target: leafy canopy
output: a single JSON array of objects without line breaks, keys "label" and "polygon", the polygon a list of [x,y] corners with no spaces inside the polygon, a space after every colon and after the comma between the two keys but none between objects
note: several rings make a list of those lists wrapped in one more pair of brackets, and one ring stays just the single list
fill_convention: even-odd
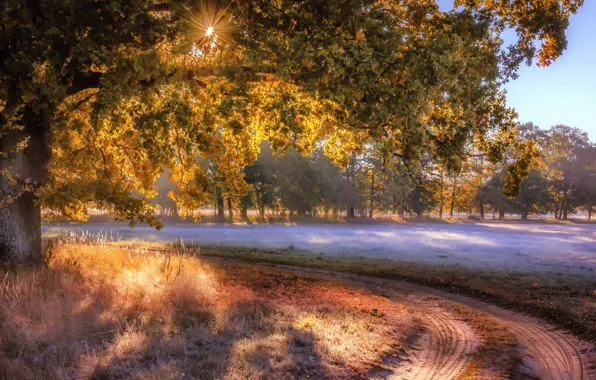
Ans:
[{"label": "leafy canopy", "polygon": [[[413,171],[425,160],[432,159],[456,171],[470,154],[486,154],[490,161],[499,161],[507,151],[516,151],[520,158],[509,169],[510,192],[515,192],[536,156],[533,146],[517,143],[514,111],[506,107],[502,83],[516,76],[517,66],[536,57],[540,65],[548,65],[565,51],[568,19],[582,4],[582,0],[456,0],[454,10],[442,13],[434,0],[248,0],[244,1],[144,0],[4,0],[0,6],[0,138],[13,134],[23,137],[3,145],[1,161],[23,148],[32,134],[29,124],[32,120],[53,148],[49,175],[26,179],[11,177],[11,167],[0,165],[1,174],[14,184],[5,194],[28,186],[38,193],[47,208],[82,219],[89,204],[112,209],[123,219],[160,225],[148,200],[155,195],[154,181],[166,167],[179,188],[172,195],[186,214],[205,201],[212,188],[204,163],[206,158],[216,162],[225,197],[236,202],[251,189],[244,179],[244,167],[256,159],[260,141],[268,139],[275,150],[290,149],[308,153],[321,140],[326,154],[340,164],[348,164],[350,154],[374,140],[384,155],[396,157]],[[513,28],[519,37],[514,45],[503,48],[500,33]]]}]

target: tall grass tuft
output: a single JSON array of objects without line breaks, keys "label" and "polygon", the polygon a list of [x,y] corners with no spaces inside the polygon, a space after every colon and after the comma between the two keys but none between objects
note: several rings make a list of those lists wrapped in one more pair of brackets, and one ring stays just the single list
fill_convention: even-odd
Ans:
[{"label": "tall grass tuft", "polygon": [[[365,313],[360,306],[348,305],[341,298],[352,299],[355,293],[332,285],[311,287],[306,283],[276,275],[276,286],[270,286],[268,274],[251,269],[236,269],[210,264],[197,256],[198,250],[187,248],[181,240],[174,248],[135,242],[120,242],[111,234],[91,234],[84,232],[45,242],[44,248],[45,266],[17,269],[0,268],[0,379],[79,379],[141,378],[145,379],[214,378],[279,378],[290,374],[294,377],[349,377],[356,373],[354,368],[366,361],[373,361],[395,344],[397,327],[407,328],[412,319],[402,309],[396,308],[391,324],[381,323],[377,316]],[[371,302],[381,302],[369,295],[361,294],[360,299],[370,298]]]}]

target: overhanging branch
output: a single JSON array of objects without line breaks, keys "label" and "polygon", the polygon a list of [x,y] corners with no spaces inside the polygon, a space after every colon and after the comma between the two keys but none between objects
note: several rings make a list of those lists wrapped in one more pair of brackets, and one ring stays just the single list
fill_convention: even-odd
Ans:
[{"label": "overhanging branch", "polygon": [[414,185],[419,186],[419,181],[415,178],[408,162],[403,155],[395,152],[392,154],[396,157],[400,158],[400,159],[404,165],[407,171],[407,173],[406,173],[410,178],[413,181]]},{"label": "overhanging branch", "polygon": [[78,73],[72,76],[67,77],[63,78],[63,83],[68,85],[67,92],[68,95],[73,95],[81,91],[92,88],[99,88],[100,80],[103,74],[99,72],[90,72],[88,73]]}]

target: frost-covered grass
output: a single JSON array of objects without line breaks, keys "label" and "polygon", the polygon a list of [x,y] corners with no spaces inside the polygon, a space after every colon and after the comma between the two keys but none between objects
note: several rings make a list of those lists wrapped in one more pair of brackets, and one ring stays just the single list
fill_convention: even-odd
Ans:
[{"label": "frost-covered grass", "polygon": [[235,225],[168,225],[161,231],[142,226],[132,229],[122,224],[46,225],[44,231],[46,236],[59,235],[68,229],[75,231],[88,231],[92,234],[108,234],[114,239],[140,239],[144,241],[171,242],[181,238],[186,244],[239,246],[263,249],[283,249],[291,246],[299,250],[335,255],[370,258],[383,258],[433,264],[527,272],[533,271],[570,274],[589,277],[596,276],[596,224],[506,223],[486,222],[475,224],[439,224],[311,225],[288,226],[280,225],[241,226]]}]

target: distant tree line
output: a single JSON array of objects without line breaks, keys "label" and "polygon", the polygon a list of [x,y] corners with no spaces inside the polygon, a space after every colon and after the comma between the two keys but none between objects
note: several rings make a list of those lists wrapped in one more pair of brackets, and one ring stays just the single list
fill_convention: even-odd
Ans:
[{"label": "distant tree line", "polygon": [[[214,210],[219,217],[246,217],[255,215],[263,219],[272,216],[296,216],[334,218],[343,217],[374,217],[384,215],[408,217],[432,214],[441,218],[465,214],[480,218],[504,219],[506,215],[517,215],[523,219],[533,215],[549,214],[563,221],[578,212],[584,212],[590,220],[596,206],[596,147],[589,139],[586,132],[560,124],[545,131],[529,123],[519,126],[519,139],[533,142],[540,152],[528,176],[521,183],[518,196],[510,197],[504,194],[508,163],[515,158],[505,156],[499,164],[490,163],[482,154],[470,154],[468,159],[458,164],[457,170],[449,170],[441,164],[422,161],[418,168],[409,168],[398,156],[384,154],[381,146],[370,144],[360,151],[353,153],[346,167],[341,168],[324,155],[323,149],[317,149],[309,156],[290,150],[275,154],[268,143],[262,143],[257,161],[245,167],[243,174],[249,189],[245,195],[234,196],[234,189],[227,188],[214,162],[206,162],[211,183],[209,195],[204,205]],[[167,197],[167,191],[176,188],[163,176],[158,183],[160,191],[157,201],[162,207],[175,208],[176,204]]]},{"label": "distant tree line", "polygon": [[517,214],[526,220],[530,215],[551,214],[559,220],[566,220],[571,215],[580,211],[586,213],[590,220],[596,205],[596,146],[590,141],[586,132],[563,125],[557,125],[548,130],[543,130],[529,123],[520,127],[521,138],[535,141],[540,151],[539,159],[535,167],[521,184],[520,194],[514,198],[508,198],[499,191],[503,187],[502,172],[498,168],[491,170],[489,178],[483,181],[481,186],[475,189],[475,198],[480,213],[483,204],[502,218],[505,213]]}]

